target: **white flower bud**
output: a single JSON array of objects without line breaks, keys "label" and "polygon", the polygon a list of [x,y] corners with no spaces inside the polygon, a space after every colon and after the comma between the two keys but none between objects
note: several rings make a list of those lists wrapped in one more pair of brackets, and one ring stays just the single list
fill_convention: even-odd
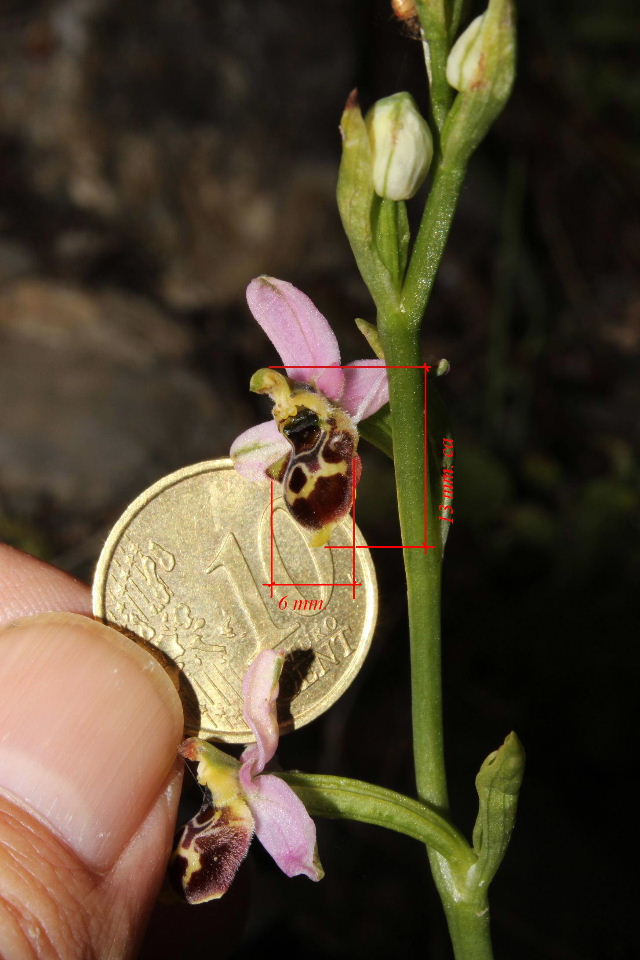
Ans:
[{"label": "white flower bud", "polygon": [[449,85],[460,92],[467,92],[474,89],[482,79],[482,63],[483,45],[482,28],[487,14],[482,14],[474,19],[456,41],[451,50],[447,60],[446,75]]},{"label": "white flower bud", "polygon": [[515,29],[513,19],[513,8],[511,0],[490,0],[486,12],[474,19],[456,41],[448,56],[446,72],[447,82],[460,93],[476,93],[489,96],[498,101],[505,102],[510,92],[514,77],[515,51]]},{"label": "white flower bud", "polygon": [[428,125],[420,113],[411,95],[406,92],[401,92],[375,102],[367,117],[367,124],[372,154],[372,174],[374,189],[379,196],[396,201],[409,199],[414,196],[426,177],[433,155],[433,141]]},{"label": "white flower bud", "polygon": [[483,13],[472,21],[464,32],[458,38],[451,49],[447,62],[447,81],[454,90],[465,92],[472,90],[482,76],[480,69],[482,57],[482,26],[487,14]]}]

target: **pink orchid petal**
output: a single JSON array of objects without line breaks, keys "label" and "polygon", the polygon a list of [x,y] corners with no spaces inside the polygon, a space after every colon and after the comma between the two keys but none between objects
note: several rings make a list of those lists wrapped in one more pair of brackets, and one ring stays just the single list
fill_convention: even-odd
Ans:
[{"label": "pink orchid petal", "polygon": [[279,431],[274,421],[271,420],[250,428],[237,437],[231,446],[230,455],[235,467],[242,476],[254,482],[268,483],[269,479],[265,473],[266,469],[290,452],[291,448],[287,440]]},{"label": "pink orchid petal", "polygon": [[[389,391],[387,371],[384,367],[384,361],[373,358],[364,360],[354,361],[344,368],[345,378],[345,387],[340,403],[356,423],[372,415],[389,401]],[[374,367],[380,369],[370,369]]]},{"label": "pink orchid petal", "polygon": [[[328,322],[307,296],[290,283],[273,278],[263,276],[252,280],[247,289],[247,302],[254,317],[274,345],[287,369],[288,375],[294,380],[313,384],[330,399],[337,400],[343,392],[344,374],[340,366],[340,353],[337,340]],[[337,366],[335,370],[309,369],[309,365]]]},{"label": "pink orchid petal", "polygon": [[245,674],[243,682],[243,707],[244,717],[256,738],[256,744],[246,748],[242,756],[243,763],[241,772],[250,778],[254,777],[261,772],[274,755],[277,748],[279,737],[276,702],[279,688],[279,680],[285,656],[272,650],[262,650],[252,662]]},{"label": "pink orchid petal", "polygon": [[[322,879],[323,871],[315,855],[316,845],[316,828],[304,805],[287,783],[275,776],[264,774],[250,781],[245,787],[245,795],[254,819],[256,836],[284,873],[290,877],[303,874],[315,881]],[[241,784],[246,779],[241,771]]]}]

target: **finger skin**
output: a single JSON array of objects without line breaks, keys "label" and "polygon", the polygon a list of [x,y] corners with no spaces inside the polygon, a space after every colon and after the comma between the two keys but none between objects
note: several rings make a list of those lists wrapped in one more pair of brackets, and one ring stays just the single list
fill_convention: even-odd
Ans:
[{"label": "finger skin", "polygon": [[0,544],[0,626],[19,618],[46,612],[65,611],[91,615],[91,597],[89,587],[49,565],[5,544]]},{"label": "finger skin", "polygon": [[177,764],[167,785],[114,867],[105,875],[96,874],[83,865],[71,851],[49,831],[46,826],[8,798],[0,795],[0,956],[9,960],[83,960],[88,956],[108,960],[124,960],[135,956],[150,911],[163,879],[166,861],[170,851],[182,776],[181,768]]}]

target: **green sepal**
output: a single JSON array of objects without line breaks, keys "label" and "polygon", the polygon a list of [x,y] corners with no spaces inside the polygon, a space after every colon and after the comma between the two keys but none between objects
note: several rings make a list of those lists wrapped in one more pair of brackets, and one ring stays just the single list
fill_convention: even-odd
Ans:
[{"label": "green sepal", "polygon": [[473,846],[479,860],[473,868],[474,885],[487,886],[495,874],[505,854],[515,823],[519,792],[523,777],[525,762],[524,750],[516,734],[512,731],[499,749],[491,753],[484,761],[476,778],[476,787],[479,799],[479,811],[473,833]]},{"label": "green sepal", "polygon": [[387,310],[397,304],[397,294],[391,275],[378,253],[373,225],[373,213],[376,197],[373,186],[371,148],[365,123],[355,89],[349,96],[341,119],[342,153],[337,186],[337,200],[342,223],[361,273],[379,310]]}]

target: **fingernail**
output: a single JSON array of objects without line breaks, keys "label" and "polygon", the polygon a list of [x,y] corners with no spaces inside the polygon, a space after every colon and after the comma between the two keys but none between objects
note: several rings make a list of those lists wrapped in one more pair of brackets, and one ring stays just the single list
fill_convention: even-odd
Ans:
[{"label": "fingernail", "polygon": [[54,613],[18,621],[0,630],[0,787],[47,822],[90,868],[105,870],[115,861],[165,785],[182,734],[183,718],[178,694],[164,670],[146,651],[115,630],[76,614]]}]

